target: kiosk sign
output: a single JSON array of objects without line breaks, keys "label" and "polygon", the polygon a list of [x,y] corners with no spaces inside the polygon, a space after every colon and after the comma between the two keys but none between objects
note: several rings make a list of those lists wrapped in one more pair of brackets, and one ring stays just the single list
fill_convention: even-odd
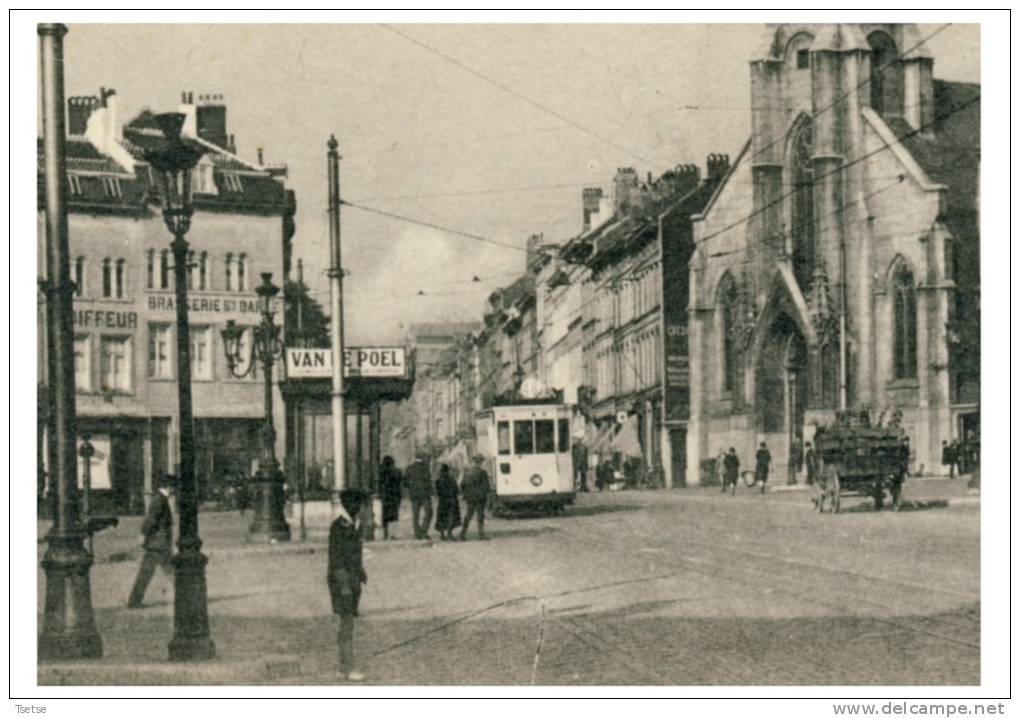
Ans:
[{"label": "kiosk sign", "polygon": [[[344,350],[344,377],[389,378],[404,378],[406,374],[405,347],[351,347]],[[294,379],[331,378],[333,366],[331,349],[288,348],[287,353],[286,369],[288,378]]]}]

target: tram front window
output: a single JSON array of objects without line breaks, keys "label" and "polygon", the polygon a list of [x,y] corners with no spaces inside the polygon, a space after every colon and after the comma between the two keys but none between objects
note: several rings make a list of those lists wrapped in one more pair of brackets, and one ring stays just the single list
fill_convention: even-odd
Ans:
[{"label": "tram front window", "polygon": [[536,453],[541,454],[555,453],[556,449],[556,444],[555,425],[553,420],[535,420],[535,441]]},{"label": "tram front window", "polygon": [[514,450],[517,455],[530,454],[536,453],[534,450],[533,421],[514,421]]}]

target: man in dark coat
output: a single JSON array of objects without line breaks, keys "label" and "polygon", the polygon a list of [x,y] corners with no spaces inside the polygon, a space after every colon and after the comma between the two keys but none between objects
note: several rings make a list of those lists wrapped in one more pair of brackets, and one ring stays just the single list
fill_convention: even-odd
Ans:
[{"label": "man in dark coat", "polygon": [[452,475],[448,464],[442,463],[439,469],[439,475],[435,484],[437,499],[437,506],[435,527],[440,533],[442,541],[453,540],[453,530],[460,525],[460,519],[459,488],[456,481]]},{"label": "man in dark coat", "polygon": [[379,469],[379,490],[382,502],[382,523],[384,539],[390,539],[388,524],[399,521],[399,509],[401,501],[401,485],[402,477],[400,471],[396,468],[394,460],[391,456],[387,455],[383,459]]},{"label": "man in dark coat", "polygon": [[478,539],[485,539],[484,530],[485,509],[490,488],[489,476],[482,467],[484,460],[483,455],[475,455],[472,460],[474,465],[466,474],[461,487],[461,492],[467,505],[466,512],[460,535],[462,541],[466,540],[467,533],[472,517],[477,516]]},{"label": "man in dark coat", "polygon": [[[420,540],[425,540],[429,538],[428,531],[433,516],[432,497],[434,493],[433,485],[425,459],[424,455],[419,454],[405,473],[406,488],[411,503],[412,515],[415,537]],[[420,520],[424,511],[424,521]]]},{"label": "man in dark coat", "polygon": [[724,470],[724,482],[723,493],[728,486],[731,491],[731,495],[735,494],[735,490],[739,476],[739,469],[740,463],[734,447],[730,447],[723,460]]},{"label": "man in dark coat", "polygon": [[579,491],[584,492],[589,492],[587,483],[588,461],[588,452],[587,448],[583,442],[579,440],[572,448],[572,457],[574,470],[579,480]]},{"label": "man in dark coat", "polygon": [[818,479],[818,462],[817,455],[811,443],[807,441],[805,453],[804,461],[807,472],[807,484],[812,485],[816,483]]},{"label": "man in dark coat", "polygon": [[364,500],[363,493],[356,489],[341,491],[340,502],[347,515],[341,515],[334,520],[330,528],[327,579],[336,624],[339,662],[337,676],[357,683],[364,680],[364,675],[354,669],[353,641],[354,633],[354,620],[358,613],[362,584],[367,584],[367,576],[363,564],[361,535],[350,517],[359,516]]},{"label": "man in dark coat", "polygon": [[167,474],[159,481],[158,488],[151,501],[141,531],[140,540],[144,550],[142,561],[127,604],[129,608],[142,608],[147,588],[158,566],[168,576],[173,577],[171,562],[173,513],[170,505],[176,478]]},{"label": "man in dark coat", "polygon": [[950,478],[958,478],[961,473],[961,462],[962,454],[959,441],[954,439],[949,445],[948,450],[948,454]]},{"label": "man in dark coat", "polygon": [[765,493],[765,489],[768,478],[771,456],[766,446],[765,442],[761,442],[756,454],[755,482],[760,484],[761,493]]}]

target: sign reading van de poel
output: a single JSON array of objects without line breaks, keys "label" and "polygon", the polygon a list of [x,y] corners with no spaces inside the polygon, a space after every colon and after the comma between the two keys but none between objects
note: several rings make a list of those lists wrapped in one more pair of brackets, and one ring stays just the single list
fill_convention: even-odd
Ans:
[{"label": "sign reading van de poel", "polygon": [[[344,350],[344,377],[404,378],[407,370],[404,347],[351,347]],[[288,378],[293,379],[328,378],[332,377],[332,353],[330,349],[288,348],[286,368]]]}]

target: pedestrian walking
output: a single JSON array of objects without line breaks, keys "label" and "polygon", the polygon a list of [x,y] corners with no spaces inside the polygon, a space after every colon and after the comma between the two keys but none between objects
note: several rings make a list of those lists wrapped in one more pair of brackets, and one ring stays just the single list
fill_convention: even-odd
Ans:
[{"label": "pedestrian walking", "polygon": [[432,521],[433,515],[432,498],[434,491],[432,482],[424,454],[418,454],[413,463],[406,469],[405,478],[407,493],[411,503],[412,516],[415,538],[421,540],[429,539],[428,528]]},{"label": "pedestrian walking", "polygon": [[739,477],[739,469],[740,463],[734,446],[730,448],[724,459],[724,484],[723,493],[728,485],[731,491],[731,495],[735,495],[735,490]]},{"label": "pedestrian walking", "polygon": [[958,478],[962,473],[961,463],[962,453],[960,442],[955,439],[948,446],[949,451],[948,455],[949,461],[949,466],[950,478]]},{"label": "pedestrian walking", "polygon": [[771,459],[771,455],[766,446],[765,442],[761,442],[756,453],[755,480],[756,484],[760,483],[760,492],[764,494],[768,478]]},{"label": "pedestrian walking", "polygon": [[726,469],[725,465],[727,453],[724,448],[720,448],[719,452],[715,459],[714,467],[716,478],[721,486],[722,493],[725,493],[727,488]]},{"label": "pedestrian walking", "polygon": [[485,459],[483,455],[475,455],[472,460],[474,465],[466,474],[461,488],[466,504],[466,512],[460,535],[462,541],[466,540],[467,532],[472,518],[477,516],[478,539],[485,539],[484,530],[485,510],[490,489],[489,476],[482,466]]},{"label": "pedestrian walking", "polygon": [[382,502],[382,524],[384,541],[395,537],[390,536],[389,524],[399,520],[399,509],[401,501],[401,489],[402,477],[392,457],[388,455],[383,458],[379,470],[379,490]]},{"label": "pedestrian walking", "polygon": [[159,481],[158,488],[151,501],[142,526],[140,539],[144,552],[143,558],[127,604],[130,609],[142,608],[147,587],[158,567],[169,577],[173,576],[171,564],[172,534],[172,518],[171,501],[175,484],[175,477],[168,474]]},{"label": "pedestrian walking", "polygon": [[800,436],[796,436],[790,447],[790,460],[788,484],[797,484],[800,473],[803,467],[804,455],[804,449]]},{"label": "pedestrian walking", "polygon": [[350,517],[359,516],[364,500],[364,494],[355,488],[340,492],[340,502],[347,515],[341,515],[331,523],[329,539],[327,579],[337,632],[338,660],[337,676],[352,682],[364,681],[364,675],[355,669],[353,644],[355,620],[358,614],[362,585],[367,583],[367,575],[363,566],[361,534]]},{"label": "pedestrian walking", "polygon": [[459,499],[459,489],[456,481],[452,476],[449,465],[444,463],[440,465],[438,477],[436,483],[437,506],[435,527],[439,531],[442,540],[453,540],[453,529],[459,527],[461,522]]},{"label": "pedestrian walking", "polygon": [[816,483],[818,479],[818,459],[815,450],[810,442],[806,442],[804,461],[807,473],[807,484],[812,485]]},{"label": "pedestrian walking", "polygon": [[576,477],[579,483],[579,492],[588,492],[587,478],[588,466],[588,449],[582,440],[578,440],[572,448],[572,455],[573,465]]}]

